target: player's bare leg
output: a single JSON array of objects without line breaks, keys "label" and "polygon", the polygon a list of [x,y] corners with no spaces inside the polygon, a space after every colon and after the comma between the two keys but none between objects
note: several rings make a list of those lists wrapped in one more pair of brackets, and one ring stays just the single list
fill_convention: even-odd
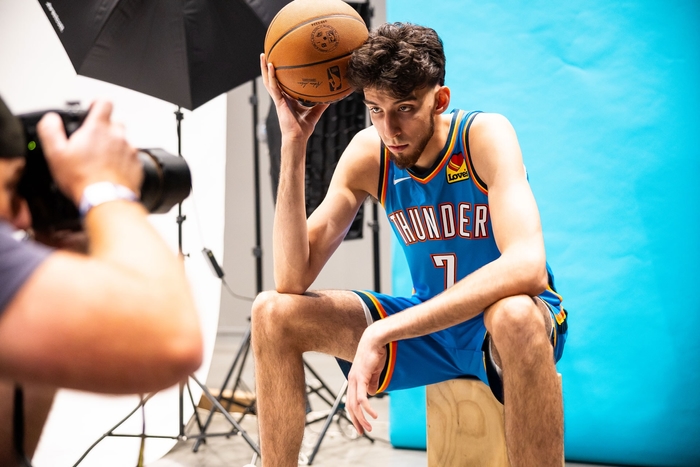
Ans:
[{"label": "player's bare leg", "polygon": [[268,467],[296,466],[305,426],[305,384],[302,354],[307,351],[318,351],[352,361],[359,341],[367,325],[361,303],[355,293],[344,291],[310,292],[305,295],[290,295],[267,292],[260,294],[253,305],[251,324],[252,340],[255,362],[257,408],[263,466]]},{"label": "player's bare leg", "polygon": [[526,296],[517,296],[504,299],[489,307],[485,313],[485,323],[495,346],[494,357],[503,371],[506,442],[512,466],[561,466],[563,458],[563,411],[561,387],[553,357],[553,350],[549,338],[551,327],[551,318],[546,306],[537,299]]}]

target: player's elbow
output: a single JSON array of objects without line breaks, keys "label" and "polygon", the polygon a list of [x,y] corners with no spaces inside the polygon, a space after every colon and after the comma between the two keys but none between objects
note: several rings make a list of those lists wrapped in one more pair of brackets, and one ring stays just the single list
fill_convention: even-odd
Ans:
[{"label": "player's elbow", "polygon": [[505,255],[510,258],[511,270],[512,278],[516,284],[514,292],[535,296],[540,294],[547,288],[548,282],[548,277],[544,253],[529,249],[523,248],[516,251],[512,251]]},{"label": "player's elbow", "polygon": [[275,278],[275,291],[281,294],[303,295],[308,289],[311,283],[305,279],[301,274],[283,274],[276,271]]},{"label": "player's elbow", "polygon": [[284,281],[276,281],[275,291],[280,294],[303,295],[309,288],[302,284],[291,281],[286,282]]},{"label": "player's elbow", "polygon": [[532,272],[530,279],[529,286],[529,295],[532,296],[540,295],[542,293],[547,289],[548,285],[548,276],[546,266],[543,265]]},{"label": "player's elbow", "polygon": [[544,257],[535,256],[530,258],[524,262],[523,268],[522,281],[524,289],[524,292],[531,296],[535,296],[540,294],[545,291],[548,285],[548,276]]}]

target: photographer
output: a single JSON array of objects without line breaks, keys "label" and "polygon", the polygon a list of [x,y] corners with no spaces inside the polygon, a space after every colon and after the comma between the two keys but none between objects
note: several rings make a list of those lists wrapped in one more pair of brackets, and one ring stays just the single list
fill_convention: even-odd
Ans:
[{"label": "photographer", "polygon": [[[181,260],[171,251],[147,220],[148,213],[136,197],[143,176],[136,152],[125,140],[123,128],[110,120],[112,105],[106,101],[94,103],[82,126],[68,138],[58,115],[49,113],[39,122],[38,131],[44,153],[57,185],[65,195],[81,208],[88,252],[78,253],[61,249],[54,250],[32,241],[17,242],[11,233],[16,229],[27,230],[32,224],[26,201],[16,193],[24,164],[24,140],[21,125],[0,99],[0,465],[14,465],[21,449],[31,458],[50,407],[55,386],[104,393],[142,393],[162,389],[183,380],[201,365],[202,343],[198,317]],[[16,449],[12,440],[23,435],[13,432],[13,400],[24,394],[24,444]],[[72,243],[58,234],[37,232],[37,237],[53,245]]]}]

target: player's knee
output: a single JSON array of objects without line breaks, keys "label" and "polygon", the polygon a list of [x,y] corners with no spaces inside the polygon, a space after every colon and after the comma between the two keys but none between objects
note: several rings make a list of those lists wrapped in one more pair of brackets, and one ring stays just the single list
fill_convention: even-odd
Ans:
[{"label": "player's knee", "polygon": [[521,350],[541,338],[545,337],[544,326],[542,315],[532,298],[524,294],[503,299],[488,308],[486,319],[487,327],[498,348],[504,351],[509,347]]},{"label": "player's knee", "polygon": [[268,334],[271,326],[275,323],[273,316],[275,312],[277,300],[277,293],[273,291],[265,291],[258,294],[252,305],[251,312],[251,333],[255,340],[260,340]]},{"label": "player's knee", "polygon": [[253,304],[251,312],[251,332],[254,341],[260,342],[268,339],[272,339],[277,341],[286,334],[292,312],[291,305],[285,298],[285,294],[280,294],[274,291],[264,291],[257,296]]}]

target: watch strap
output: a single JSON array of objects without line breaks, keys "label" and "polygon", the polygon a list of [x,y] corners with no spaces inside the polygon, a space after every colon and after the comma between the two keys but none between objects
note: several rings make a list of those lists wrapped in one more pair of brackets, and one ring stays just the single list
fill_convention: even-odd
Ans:
[{"label": "watch strap", "polygon": [[138,201],[137,195],[130,189],[125,186],[106,181],[104,182],[99,182],[88,185],[84,190],[78,207],[81,218],[84,218],[91,209],[104,203],[117,200]]}]

